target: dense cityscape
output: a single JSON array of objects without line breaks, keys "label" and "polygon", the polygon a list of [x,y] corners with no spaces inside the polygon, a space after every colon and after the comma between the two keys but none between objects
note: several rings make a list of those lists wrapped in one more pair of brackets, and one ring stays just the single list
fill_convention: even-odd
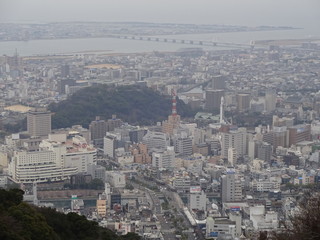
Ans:
[{"label": "dense cityscape", "polygon": [[[281,223],[290,221],[295,212],[299,211],[301,197],[312,189],[318,189],[320,181],[320,40],[287,40],[285,41],[267,41],[228,50],[208,50],[191,44],[175,52],[155,52],[125,54],[93,52],[42,56],[20,56],[18,51],[10,56],[0,56],[0,108],[1,112],[0,188],[19,188],[24,191],[23,200],[37,206],[54,208],[66,214],[72,212],[82,215],[119,235],[134,233],[141,239],[173,240],[179,239],[258,239],[262,232],[267,235],[281,230]],[[221,31],[219,26],[204,25],[192,27],[188,25],[166,24],[69,23],[71,24],[25,25],[6,24],[0,36],[1,41],[58,38],[91,37],[106,37],[110,34],[155,35],[212,32]],[[153,106],[160,116],[154,117],[141,109],[153,102],[153,96],[163,99],[166,104]],[[116,109],[111,113],[94,107],[106,104],[101,96],[112,96],[116,98],[112,103]],[[224,31],[253,31],[251,27],[225,27]],[[152,93],[146,99],[139,95],[145,88]],[[276,29],[276,27],[261,27],[257,31]],[[87,98],[85,92],[98,92]],[[76,28],[68,29],[74,24],[85,26]],[[138,98],[129,98],[128,90]],[[67,105],[74,100],[73,109]],[[70,123],[71,115],[75,121]]]}]

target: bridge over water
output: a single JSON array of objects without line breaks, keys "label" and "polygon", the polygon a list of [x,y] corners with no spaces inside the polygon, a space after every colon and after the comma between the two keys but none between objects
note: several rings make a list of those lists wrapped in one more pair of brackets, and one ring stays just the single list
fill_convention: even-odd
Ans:
[{"label": "bridge over water", "polygon": [[110,38],[114,38],[131,40],[146,41],[161,42],[177,44],[182,44],[198,46],[220,47],[231,48],[240,48],[253,49],[255,45],[254,41],[252,41],[248,44],[238,43],[233,43],[225,42],[213,41],[193,40],[182,39],[168,38],[162,37],[142,36],[137,36],[131,35],[133,36],[125,35],[109,35],[106,37]]}]

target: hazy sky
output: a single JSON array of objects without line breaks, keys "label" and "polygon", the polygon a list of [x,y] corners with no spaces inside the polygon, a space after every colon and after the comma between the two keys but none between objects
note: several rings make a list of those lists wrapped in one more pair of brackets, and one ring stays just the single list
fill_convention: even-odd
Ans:
[{"label": "hazy sky", "polygon": [[190,23],[245,25],[255,26],[262,25],[282,25],[304,27],[320,28],[320,0],[0,0],[0,22],[23,22],[27,21],[36,22],[69,21],[132,21],[155,22]]}]

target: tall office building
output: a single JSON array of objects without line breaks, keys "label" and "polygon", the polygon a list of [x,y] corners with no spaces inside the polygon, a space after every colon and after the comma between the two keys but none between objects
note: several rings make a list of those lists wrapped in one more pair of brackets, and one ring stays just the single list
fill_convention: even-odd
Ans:
[{"label": "tall office building", "polygon": [[27,129],[28,133],[32,136],[47,136],[51,131],[51,112],[43,108],[35,108],[37,109],[30,110],[27,115]]},{"label": "tall office building", "polygon": [[282,127],[273,127],[273,130],[264,134],[263,135],[263,141],[268,143],[272,145],[273,149],[274,152],[278,146],[284,147],[288,147],[289,143],[289,134],[287,129],[288,128],[284,126]]},{"label": "tall office building", "polygon": [[241,182],[237,177],[235,173],[231,170],[225,175],[221,176],[221,199],[223,203],[226,202],[237,202],[242,200],[242,189]]},{"label": "tall office building", "polygon": [[265,105],[265,99],[259,97],[255,97],[250,100],[250,108],[251,112],[257,112],[261,113],[265,111],[266,107],[265,108],[266,103]]},{"label": "tall office building", "polygon": [[131,154],[132,154],[134,158],[134,162],[137,163],[145,164],[147,163],[151,163],[151,158],[149,154],[148,155],[147,146],[145,144],[139,143],[140,144],[135,144],[130,148]]},{"label": "tall office building", "polygon": [[174,148],[172,147],[167,147],[167,150],[163,151],[153,152],[152,155],[152,166],[159,169],[160,168],[171,169],[175,167],[175,155]]},{"label": "tall office building", "polygon": [[189,208],[191,211],[196,210],[202,211],[206,211],[206,206],[207,202],[206,193],[203,192],[205,191],[201,191],[200,185],[199,187],[190,187],[189,204]]},{"label": "tall office building", "polygon": [[118,136],[115,134],[114,134],[107,132],[106,136],[104,138],[104,154],[109,157],[113,159],[115,158],[115,150],[118,146]]},{"label": "tall office building", "polygon": [[272,145],[264,142],[259,142],[257,148],[257,155],[258,159],[264,160],[266,162],[270,163],[271,158],[273,150],[272,147]]},{"label": "tall office building", "polygon": [[220,109],[221,102],[221,98],[224,97],[225,94],[223,90],[208,90],[206,91],[205,104],[205,109],[210,112],[217,111]]},{"label": "tall office building", "polygon": [[116,115],[114,114],[113,114],[111,119],[108,119],[107,122],[107,131],[112,132],[110,131],[114,131],[115,128],[120,127],[123,123],[121,119],[118,119]]},{"label": "tall office building", "polygon": [[101,218],[106,217],[107,213],[107,203],[106,196],[102,194],[99,194],[99,198],[96,202],[97,215]]},{"label": "tall office building", "polygon": [[256,158],[257,156],[257,140],[251,139],[250,141],[249,139],[248,146],[248,156],[250,160],[252,160]]},{"label": "tall office building", "polygon": [[225,124],[226,122],[224,118],[224,97],[221,98],[220,111],[220,122],[219,123],[221,124]]},{"label": "tall office building", "polygon": [[186,137],[178,137],[178,138],[174,140],[174,148],[176,153],[181,156],[188,156],[192,155],[193,151],[192,146],[192,139],[190,137],[184,136]]},{"label": "tall office building", "polygon": [[61,65],[61,77],[65,78],[66,77],[70,76],[70,66],[66,64],[65,65]]},{"label": "tall office building", "polygon": [[311,125],[309,124],[299,124],[301,125],[296,125],[288,128],[289,132],[289,146],[294,145],[300,142],[305,141],[310,141],[311,139]]},{"label": "tall office building", "polygon": [[67,86],[71,87],[69,86],[74,86],[76,85],[76,81],[73,79],[68,78],[64,79],[60,79],[57,84],[57,89],[60,94],[66,94],[66,88]]},{"label": "tall office building", "polygon": [[152,151],[154,149],[160,149],[164,150],[165,149],[170,145],[170,140],[166,133],[148,131],[146,135],[142,138],[142,143],[146,145],[147,145],[148,151]]},{"label": "tall office building", "polygon": [[221,153],[222,157],[227,158],[228,158],[228,152],[229,148],[234,148],[236,153],[236,158],[237,158],[246,154],[247,152],[247,133],[245,128],[239,128],[239,129],[235,131],[225,132],[221,133]]},{"label": "tall office building", "polygon": [[147,130],[145,129],[134,129],[129,132],[130,141],[133,143],[138,143],[142,142],[143,137],[147,132]]},{"label": "tall office building", "polygon": [[269,89],[266,91],[265,98],[265,102],[266,106],[265,104],[266,109],[265,109],[268,113],[274,111],[276,107],[276,96],[277,98],[276,91],[273,89]]},{"label": "tall office building", "polygon": [[241,94],[237,94],[237,107],[239,112],[243,112],[249,110],[250,108],[250,103],[251,97],[250,99],[250,94],[246,94],[242,93]]},{"label": "tall office building", "polygon": [[115,130],[115,128],[119,127],[122,125],[122,121],[121,120],[116,118],[116,115],[112,115],[112,118],[106,121],[99,118],[101,117],[97,116],[96,115],[96,119],[90,123],[89,128],[91,136],[91,140],[92,140],[94,145],[99,148],[103,148],[104,137],[106,136],[106,132],[111,132]]},{"label": "tall office building", "polygon": [[105,120],[101,120],[99,116],[97,116],[95,120],[90,123],[89,128],[89,129],[91,133],[91,140],[102,139],[103,139],[106,134],[107,130],[107,125]]},{"label": "tall office building", "polygon": [[226,87],[226,76],[220,75],[216,75],[218,76],[213,76],[212,79],[212,88],[216,90],[221,89],[225,89]]},{"label": "tall office building", "polygon": [[236,164],[237,158],[237,153],[235,148],[230,147],[228,150],[228,162],[230,166],[234,166],[235,162]]}]

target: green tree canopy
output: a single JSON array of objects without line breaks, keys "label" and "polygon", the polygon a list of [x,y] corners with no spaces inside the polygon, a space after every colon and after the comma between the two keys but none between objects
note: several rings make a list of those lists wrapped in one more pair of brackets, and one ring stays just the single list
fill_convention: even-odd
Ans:
[{"label": "green tree canopy", "polygon": [[[52,118],[52,122],[53,128],[58,128],[69,127],[73,125],[78,124],[88,127],[89,123],[94,120],[96,116],[100,116],[105,119],[111,118],[112,114],[116,114],[118,118],[123,120],[132,124],[146,125],[150,125],[167,118],[171,111],[171,97],[162,95],[159,93],[149,88],[135,85],[127,86],[112,87],[105,85],[99,85],[81,89],[66,100],[59,103],[54,103],[49,106],[49,108],[54,114]],[[177,103],[177,112],[183,117],[193,117],[194,113],[189,106],[178,100]]]},{"label": "green tree canopy", "polygon": [[0,239],[3,240],[80,240],[120,240],[124,239],[139,240],[140,238],[137,234],[131,233],[123,236],[119,236],[113,231],[100,227],[97,222],[89,221],[83,216],[73,213],[65,214],[57,212],[55,209],[47,208],[39,208],[28,204],[22,201],[23,197],[23,191],[16,189],[6,190],[0,189]]}]

